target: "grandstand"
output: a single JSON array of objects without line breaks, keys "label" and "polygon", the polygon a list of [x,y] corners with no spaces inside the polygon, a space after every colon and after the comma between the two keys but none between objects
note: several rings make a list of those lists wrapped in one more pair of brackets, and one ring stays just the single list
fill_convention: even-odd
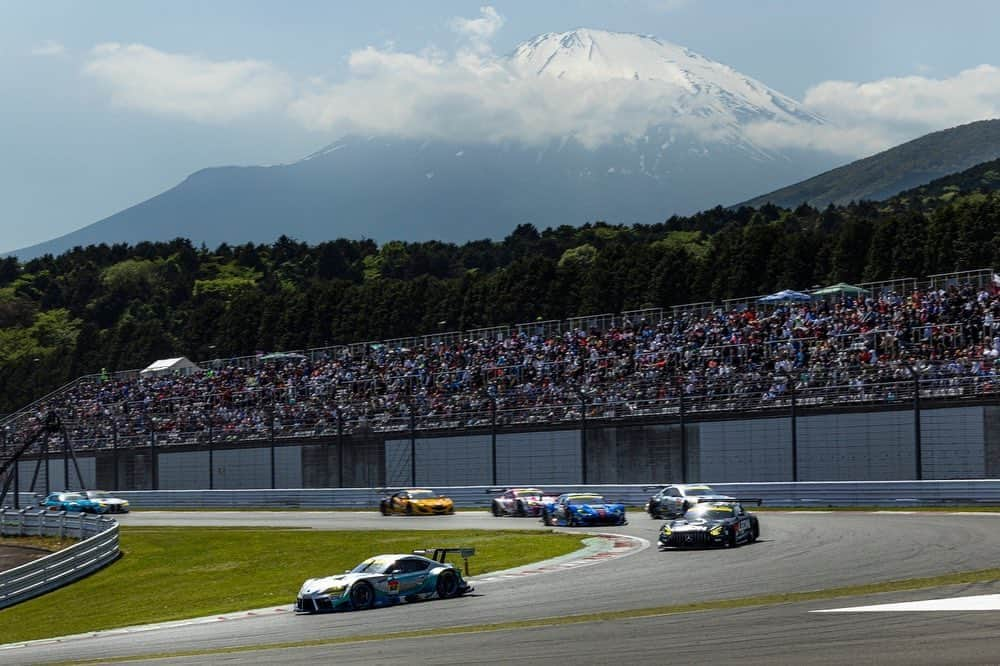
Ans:
[{"label": "grandstand", "polygon": [[75,450],[258,445],[262,442],[320,440],[381,432],[384,438],[424,432],[554,428],[588,421],[664,421],[816,408],[907,406],[915,400],[995,401],[1000,394],[1000,297],[992,268],[958,273],[866,284],[868,297],[830,297],[805,303],[761,304],[754,298],[716,304],[704,303],[529,323],[307,350],[200,362],[201,370],[185,374],[148,376],[132,371],[85,376],[0,421],[5,455],[31,435],[50,412],[58,413]]}]

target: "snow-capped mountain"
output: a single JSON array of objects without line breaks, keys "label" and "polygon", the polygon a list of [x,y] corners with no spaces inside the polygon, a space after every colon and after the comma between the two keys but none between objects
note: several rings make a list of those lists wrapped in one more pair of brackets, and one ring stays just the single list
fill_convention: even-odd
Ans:
[{"label": "snow-capped mountain", "polygon": [[802,109],[796,101],[733,69],[682,47],[651,36],[584,29],[569,32],[543,34],[519,45],[507,59],[508,65],[522,76],[548,76],[558,79],[593,83],[619,79],[653,84],[662,100],[667,100],[674,119],[689,116],[713,117],[722,124],[737,127],[751,122],[767,120],[792,123],[823,123],[821,118]]},{"label": "snow-capped mountain", "polygon": [[[615,223],[656,223],[671,216],[742,200],[818,173],[837,164],[830,155],[779,153],[755,144],[745,130],[756,121],[812,125],[823,123],[792,99],[727,66],[655,37],[581,29],[538,36],[491,63],[514,89],[520,81],[550,101],[540,126],[557,113],[562,134],[547,134],[543,140],[430,140],[384,136],[347,136],[293,164],[262,167],[222,167],[197,172],[171,190],[68,235],[15,253],[23,258],[93,243],[172,239],[181,236],[212,247],[222,242],[271,242],[282,233],[309,243],[338,238],[464,241],[481,238],[503,238],[519,224],[530,222],[540,228],[599,220]],[[538,108],[525,108],[523,115],[538,114]]]}]

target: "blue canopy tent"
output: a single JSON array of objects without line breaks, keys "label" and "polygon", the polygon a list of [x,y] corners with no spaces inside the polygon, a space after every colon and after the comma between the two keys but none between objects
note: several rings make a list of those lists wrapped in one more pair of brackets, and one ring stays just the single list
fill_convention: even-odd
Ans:
[{"label": "blue canopy tent", "polygon": [[781,291],[759,298],[757,302],[764,303],[777,303],[800,302],[807,302],[813,300],[810,294],[787,289]]}]

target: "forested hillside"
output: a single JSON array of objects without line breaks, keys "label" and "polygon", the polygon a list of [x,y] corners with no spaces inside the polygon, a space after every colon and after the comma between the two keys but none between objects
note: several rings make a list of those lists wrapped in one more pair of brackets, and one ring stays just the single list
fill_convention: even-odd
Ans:
[{"label": "forested hillside", "polygon": [[879,153],[747,201],[742,205],[759,206],[769,203],[781,206],[794,207],[804,202],[821,207],[830,204],[846,204],[853,201],[886,199],[904,191],[1000,157],[1000,120],[995,119],[974,122],[929,134]]},{"label": "forested hillside", "polygon": [[0,261],[0,411],[16,410],[36,396],[84,373],[142,367],[155,358],[184,355],[196,360],[419,334],[768,293],[781,288],[807,288],[836,281],[865,281],[1000,265],[1000,193],[951,193],[931,206],[901,199],[888,205],[867,203],[821,210],[810,208],[717,209],[655,225],[562,227],[541,231],[523,224],[500,242],[480,241],[462,245],[338,240],[311,246],[283,237],[273,244],[195,248],[187,241],[78,248],[58,257],[46,256],[20,265],[13,257]]}]

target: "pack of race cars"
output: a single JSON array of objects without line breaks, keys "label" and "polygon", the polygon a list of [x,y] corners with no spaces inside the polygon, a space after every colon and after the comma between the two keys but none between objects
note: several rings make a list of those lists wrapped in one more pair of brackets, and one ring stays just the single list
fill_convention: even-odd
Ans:
[{"label": "pack of race cars", "polygon": [[[456,566],[445,561],[448,552],[460,552],[465,559],[474,549],[450,548],[431,551],[416,551],[412,554],[388,554],[371,557],[344,573],[305,580],[297,596],[295,609],[299,614],[341,610],[361,610],[435,598],[444,599],[465,595],[473,589]],[[658,539],[661,550],[714,547],[734,547],[756,541],[760,535],[759,519],[742,505],[749,501],[719,494],[702,483],[661,486],[646,504],[646,510],[652,519],[666,519],[660,530]],[[537,488],[519,487],[492,490],[500,493],[491,499],[490,510],[494,516],[539,517],[545,525],[568,527],[627,524],[625,504],[618,502],[609,502],[597,493],[576,492],[552,494]],[[450,515],[454,513],[454,501],[431,490],[412,488],[389,491],[379,504],[382,515]]]},{"label": "pack of race cars", "polygon": [[[660,548],[677,548],[718,546],[729,547],[756,541],[760,534],[759,519],[745,508],[744,504],[761,501],[740,499],[718,493],[706,484],[674,484],[649,488],[657,490],[646,503],[646,512],[654,519],[666,519],[659,536]],[[602,495],[587,492],[549,493],[535,487],[516,487],[489,490],[500,493],[491,499],[490,509],[493,516],[540,517],[545,525],[568,527],[628,524],[624,503],[606,501]],[[399,489],[380,501],[380,511],[385,515],[400,513],[408,515],[437,515],[454,513],[454,501],[428,489]]]}]

